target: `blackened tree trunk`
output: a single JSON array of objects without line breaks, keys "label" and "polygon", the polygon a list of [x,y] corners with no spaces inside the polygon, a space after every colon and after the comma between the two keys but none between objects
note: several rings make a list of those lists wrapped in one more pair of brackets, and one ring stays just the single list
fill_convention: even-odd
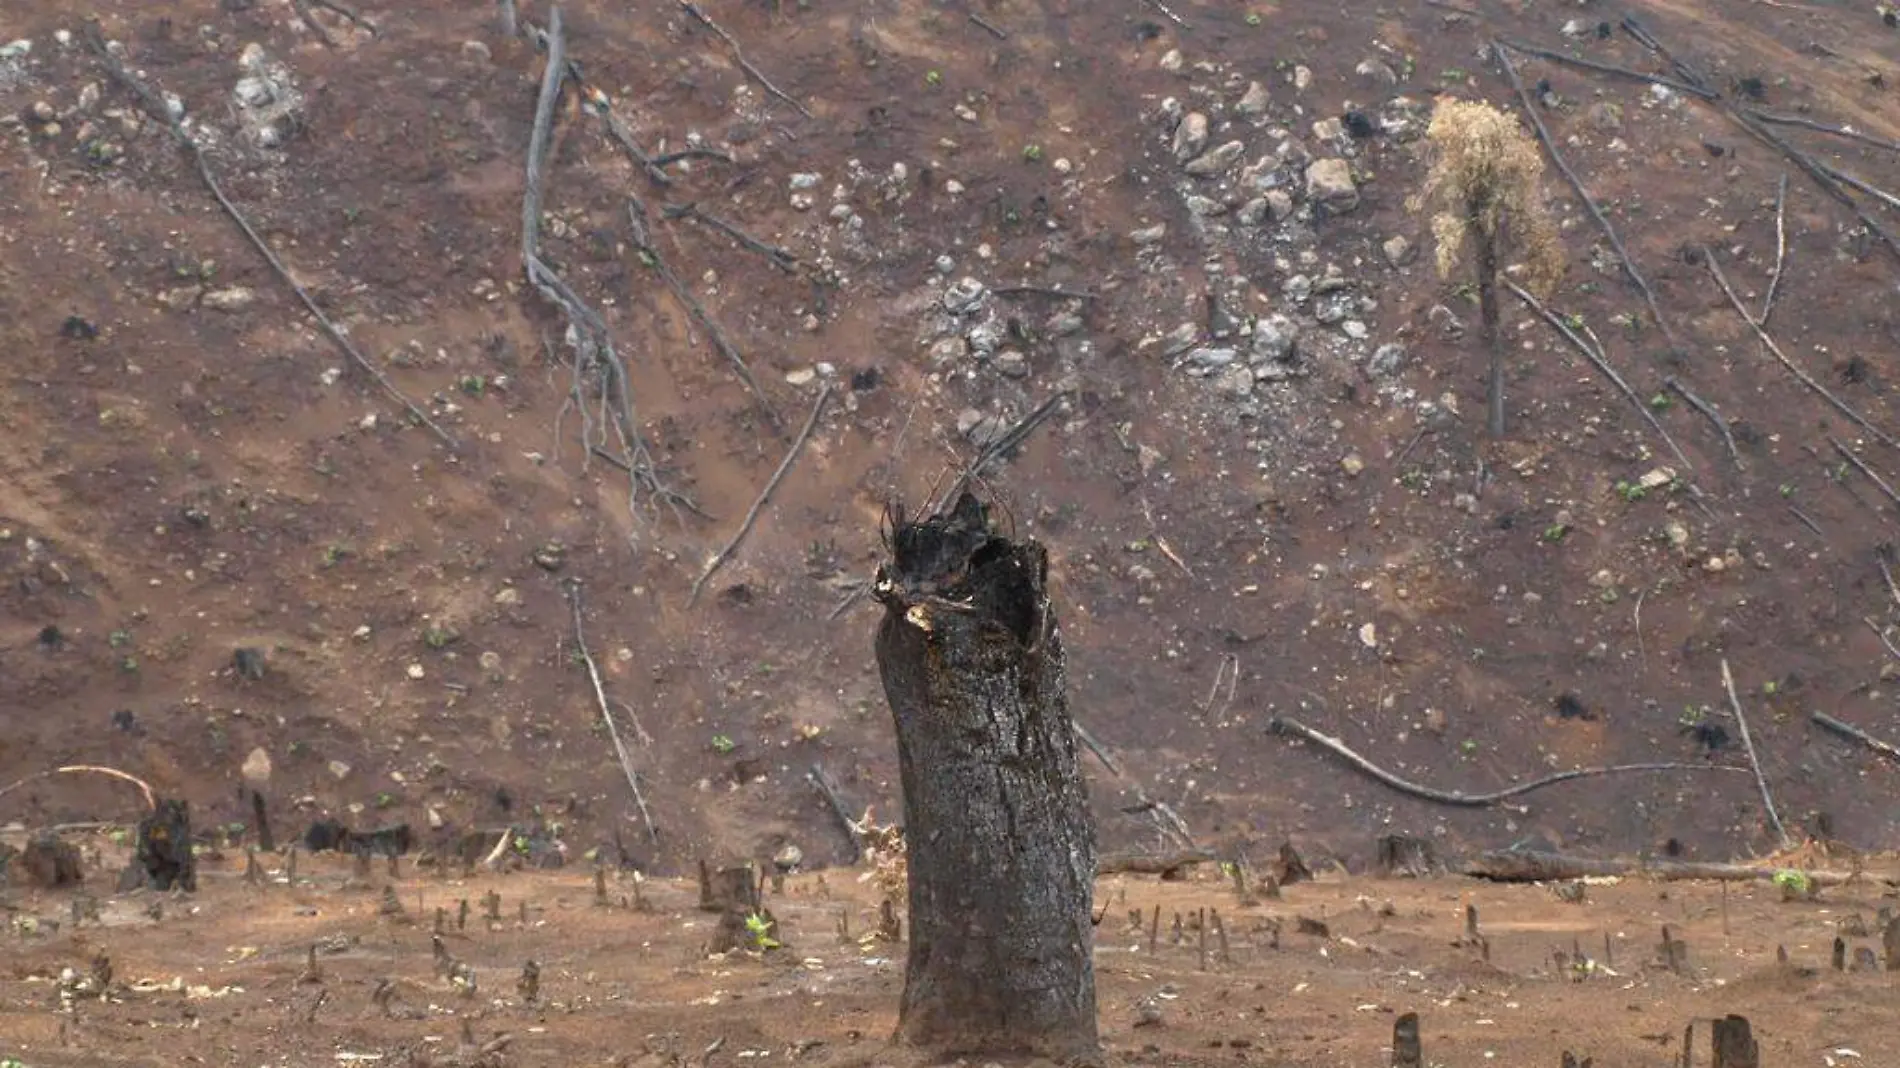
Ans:
[{"label": "blackened tree trunk", "polygon": [[1476,244],[1476,263],[1480,303],[1481,339],[1489,361],[1487,398],[1488,432],[1494,438],[1503,438],[1506,431],[1504,380],[1504,348],[1501,334],[1497,279],[1499,264],[1496,237],[1487,235],[1481,227],[1474,227]]},{"label": "blackened tree trunk", "polygon": [[986,506],[965,492],[948,513],[910,521],[890,515],[892,558],[879,573],[875,593],[886,609],[876,639],[876,659],[895,721],[904,797],[909,874],[910,944],[897,1038],[942,1054],[1033,1053],[1061,1060],[1100,1061],[1090,915],[1096,847],[1067,704],[1063,645],[1046,593],[1047,556],[1036,541],[1015,542],[991,533]]}]

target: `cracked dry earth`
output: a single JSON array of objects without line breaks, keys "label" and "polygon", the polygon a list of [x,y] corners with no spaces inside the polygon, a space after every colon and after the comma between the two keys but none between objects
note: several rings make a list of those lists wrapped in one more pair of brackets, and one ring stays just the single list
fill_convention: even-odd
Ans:
[{"label": "cracked dry earth", "polygon": [[[1779,845],[1748,775],[1650,775],[1555,786],[1514,807],[1448,808],[1398,794],[1264,728],[1292,716],[1414,781],[1475,793],[1570,767],[1637,761],[1745,763],[1720,668],[1730,663],[1766,781],[1791,830],[1878,851],[1895,845],[1894,766],[1809,722],[1817,711],[1896,739],[1890,493],[1896,258],[1867,224],[1900,226],[1878,194],[1851,189],[1865,221],[1733,117],[1752,108],[1859,136],[1779,122],[1775,135],[1874,191],[1894,189],[1896,32],[1877,10],[1673,2],[1602,11],[1517,4],[702,4],[728,41],[676,4],[565,7],[564,44],[584,83],[553,110],[539,250],[614,341],[635,413],[625,423],[561,314],[522,275],[522,196],[543,57],[486,5],[325,6],[262,1],[194,5],[13,3],[1,33],[0,427],[0,783],[75,762],[119,767],[191,802],[208,838],[242,837],[250,783],[286,822],[409,823],[433,850],[471,829],[527,828],[548,860],[610,855],[662,875],[710,857],[849,859],[835,816],[806,773],[821,764],[852,811],[897,812],[895,752],[869,650],[875,606],[850,595],[875,566],[886,501],[923,502],[996,437],[1054,396],[1052,415],[982,479],[1020,532],[1050,545],[1077,715],[1115,764],[1088,769],[1105,849],[1157,848],[1157,801],[1200,843],[1261,853],[1290,838],[1320,865],[1363,871],[1379,833],[1426,835],[1447,855],[1526,842],[1583,853],[1763,854]],[[1434,272],[1431,233],[1413,211],[1432,99],[1447,93],[1522,109],[1486,47],[1494,39],[1675,78],[1619,21],[1625,13],[1712,86],[1719,101],[1517,51],[1513,59],[1557,145],[1658,295],[1658,325],[1596,224],[1553,167],[1545,177],[1570,264],[1549,305],[1592,335],[1683,455],[1546,323],[1508,306],[1510,435],[1488,441],[1469,286]],[[111,51],[195,141],[229,201],[393,392],[337,346],[211,196],[191,159],[87,42],[92,17]],[[23,828],[131,818],[132,792],[101,776],[52,776],[4,795],[0,821]],[[1756,310],[1777,265],[1777,200],[1785,256],[1767,329],[1788,359],[1865,422],[1829,404],[1766,352],[1710,275],[1707,256]],[[692,586],[735,533],[826,387],[829,402],[746,537],[693,601]],[[574,638],[574,580],[591,655],[651,821],[631,797]],[[631,437],[654,464],[651,484],[624,474]],[[1729,442],[1669,379],[1721,414]],[[807,116],[741,68],[736,47]],[[1778,985],[1784,1008],[1822,987]],[[698,506],[669,509],[652,482]]]}]

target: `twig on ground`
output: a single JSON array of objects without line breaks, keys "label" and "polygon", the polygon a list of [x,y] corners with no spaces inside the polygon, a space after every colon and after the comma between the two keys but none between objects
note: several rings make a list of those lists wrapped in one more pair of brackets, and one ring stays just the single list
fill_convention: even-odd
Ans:
[{"label": "twig on ground", "polygon": [[980,476],[992,462],[1004,457],[1022,444],[1039,425],[1053,415],[1058,403],[1070,395],[1068,391],[1058,391],[1047,398],[1014,426],[979,452],[978,456],[960,474],[942,500],[949,503],[957,500],[973,479]]},{"label": "twig on ground", "polygon": [[851,589],[827,615],[827,620],[835,620],[848,611],[868,593],[873,583],[869,580],[860,580]]},{"label": "twig on ground", "polygon": [[1754,747],[1744,711],[1737,695],[1727,659],[1723,658],[1720,663],[1723,684],[1732,710],[1736,718],[1740,733],[1749,762],[1760,791],[1768,819],[1780,841],[1783,848],[1791,848],[1793,844],[1776,810],[1772,795]]},{"label": "twig on ground", "polygon": [[1474,794],[1443,790],[1412,783],[1374,764],[1348,747],[1338,739],[1285,717],[1275,717],[1268,722],[1269,731],[1293,736],[1313,743],[1333,753],[1361,772],[1399,792],[1428,801],[1458,807],[1487,807],[1562,782],[1578,779],[1639,772],[1705,771],[1744,771],[1724,764],[1645,763],[1582,768],[1553,774],[1493,792]]},{"label": "twig on ground", "polygon": [[583,382],[591,375],[599,376],[603,412],[612,405],[611,422],[626,457],[620,465],[629,475],[629,511],[635,511],[642,499],[666,504],[680,520],[684,509],[699,513],[698,505],[663,482],[642,433],[626,369],[604,320],[539,256],[539,239],[544,171],[554,113],[564,82],[573,75],[572,65],[567,61],[560,8],[550,8],[548,29],[534,32],[547,56],[526,158],[522,218],[522,259],[527,280],[546,300],[562,309],[568,321],[567,340],[574,353],[571,399],[582,411],[584,457],[603,452],[605,429],[589,425]]},{"label": "twig on ground", "polygon": [[1427,6],[1465,16],[1473,18],[1482,18],[1482,13],[1475,9],[1451,2],[1451,0],[1424,0]]},{"label": "twig on ground", "polygon": [[1847,185],[1871,196],[1893,209],[1900,210],[1900,196],[1896,196],[1830,164],[1823,162],[1817,164],[1831,177]]},{"label": "twig on ground", "polygon": [[1219,862],[1220,856],[1212,850],[1190,848],[1157,855],[1138,853],[1106,853],[1097,858],[1096,875],[1129,874],[1167,875],[1190,865]]},{"label": "twig on ground", "polygon": [[999,40],[1008,40],[1008,34],[1003,30],[987,21],[980,16],[973,12],[966,12],[969,21],[983,29]]},{"label": "twig on ground", "polygon": [[1022,295],[1038,295],[1061,299],[1071,299],[1087,301],[1098,299],[1098,294],[1086,291],[1077,291],[1054,287],[1031,285],[1019,285],[995,287],[990,291],[999,296]]},{"label": "twig on ground", "polygon": [[700,147],[691,147],[653,156],[653,163],[658,166],[665,166],[673,163],[696,159],[708,159],[730,164],[735,162],[730,155],[715,149]]},{"label": "twig on ground", "polygon": [[1856,741],[1878,753],[1896,761],[1900,761],[1900,747],[1881,740],[1860,729],[1824,713],[1812,712],[1811,721],[1839,735]]},{"label": "twig on ground", "polygon": [[1888,653],[1897,660],[1900,660],[1900,648],[1893,643],[1875,621],[1870,617],[1863,617],[1863,622],[1875,635]]},{"label": "twig on ground", "polygon": [[137,79],[109,48],[96,20],[87,20],[81,32],[115,79],[133,93],[151,116],[164,124],[180,147],[189,155],[201,180],[223,210],[317,322],[324,332],[359,368],[369,374],[388,395],[402,405],[408,413],[453,450],[459,447],[457,439],[402,393],[389,377],[368,359],[316,303],[304,286],[297,281],[271,248],[225,194],[201,148],[173,114],[158,93]]},{"label": "twig on ground", "polygon": [[1502,282],[1522,301],[1568,340],[1603,374],[1616,386],[1669,448],[1671,452],[1688,472],[1694,466],[1655,416],[1651,409],[1608,362],[1606,357],[1574,331],[1568,323],[1545,306],[1534,296],[1515,282],[1505,277]]},{"label": "twig on ground", "polygon": [[1510,49],[1524,55],[1594,72],[1611,74],[1651,84],[1663,86],[1679,92],[1705,99],[1712,99],[1713,95],[1710,91],[1667,77],[1649,74],[1628,68],[1584,59],[1511,39],[1502,39],[1501,43]]},{"label": "twig on ground", "polygon": [[1784,272],[1786,260],[1786,242],[1785,213],[1788,176],[1784,171],[1778,181],[1776,200],[1776,258],[1773,272],[1760,315],[1756,317],[1756,324],[1765,329],[1769,321]]},{"label": "twig on ground", "polygon": [[1638,267],[1612,224],[1580,178],[1563,157],[1542,118],[1536,103],[1523,83],[1510,58],[1508,49],[1502,42],[1494,40],[1492,50],[1531,121],[1538,137],[1561,174],[1576,193],[1611,245],[1624,272],[1640,291],[1654,320],[1672,349],[1680,348],[1672,329],[1662,313],[1653,288]]},{"label": "twig on ground", "polygon": [[309,0],[290,0],[293,9],[301,21],[312,30],[326,47],[335,48],[337,43],[326,27],[314,18],[309,6]]},{"label": "twig on ground", "polygon": [[1143,513],[1156,546],[1163,555],[1189,578],[1194,578],[1194,572],[1167,542],[1165,536],[1161,534],[1153,514],[1144,486],[1139,491],[1139,499]]},{"label": "twig on ground", "polygon": [[1900,606],[1900,584],[1897,584],[1889,561],[1890,547],[1883,545],[1875,548],[1874,556],[1878,570],[1888,591],[1896,606]]},{"label": "twig on ground", "polygon": [[700,222],[724,234],[746,249],[764,257],[775,267],[788,274],[797,274],[805,265],[796,255],[783,247],[760,241],[730,222],[700,210],[696,203],[664,206],[662,216],[670,220],[682,219]]},{"label": "twig on ground", "polygon": [[1855,424],[1889,447],[1900,450],[1900,442],[1873,425],[1869,420],[1815,380],[1785,355],[1778,344],[1748,312],[1740,297],[1732,287],[1717,263],[1712,251],[1704,247],[1702,253],[1712,275],[1737,312],[1752,329],[1768,351],[1803,384],[1816,393]]},{"label": "twig on ground", "polygon": [[334,0],[304,0],[316,7],[334,12],[352,24],[360,27],[373,36],[378,32],[376,26],[350,8]]},{"label": "twig on ground", "polygon": [[1122,777],[1122,772],[1105,748],[1081,721],[1072,717],[1072,729],[1077,737],[1102,764],[1110,773],[1118,778]]},{"label": "twig on ground", "polygon": [[1752,108],[1745,111],[1750,117],[1766,123],[1800,127],[1852,140],[1891,151],[1900,152],[1900,143],[1858,132],[1843,126],[1831,125],[1801,116],[1777,113]]},{"label": "twig on ground", "polygon": [[32,782],[60,774],[77,774],[84,773],[105,775],[133,784],[141,790],[149,809],[157,809],[154,790],[145,781],[125,772],[109,767],[94,765],[66,765],[28,775],[0,789],[0,798]]},{"label": "twig on ground", "polygon": [[657,185],[669,187],[673,179],[663,171],[658,161],[647,153],[630,130],[613,110],[610,103],[602,97],[594,97],[590,102],[591,107],[599,115],[610,138],[622,148],[632,162],[642,170]]},{"label": "twig on ground", "polygon": [[828,382],[820,392],[814,403],[805,425],[784,456],[777,469],[759,493],[735,534],[708,562],[694,583],[689,599],[689,605],[696,602],[706,583],[733,555],[755,524],[765,504],[790,469],[817,426],[834,388]]},{"label": "twig on ground", "polygon": [[484,868],[492,871],[498,869],[509,850],[516,833],[514,825],[510,825],[502,831],[496,844],[488,855],[481,860],[480,865]]},{"label": "twig on ground", "polygon": [[846,806],[835,783],[822,764],[814,763],[809,770],[807,777],[819,791],[843,828],[851,847],[852,853],[849,863],[855,865],[863,856],[863,844],[861,831],[851,812]]},{"label": "twig on ground", "polygon": [[1852,452],[1842,443],[1830,435],[1826,439],[1838,454],[1849,464],[1871,480],[1892,503],[1900,508],[1900,496],[1887,481]]},{"label": "twig on ground", "polygon": [[1797,507],[1789,504],[1788,509],[1799,521],[1816,535],[1825,539],[1826,535],[1816,522]]},{"label": "twig on ground", "polygon": [[1186,21],[1162,0],[1146,0],[1149,4],[1177,25],[1184,29],[1192,29]]},{"label": "twig on ground", "polygon": [[662,257],[650,234],[645,206],[638,198],[628,197],[628,213],[634,248],[644,262],[655,271],[696,322],[706,331],[715,348],[735,369],[742,383],[753,396],[774,431],[783,431],[778,414],[744,358],[727,337],[721,327]]},{"label": "twig on ground", "polygon": [[1746,470],[1745,465],[1740,455],[1728,422],[1713,405],[1699,397],[1672,375],[1664,379],[1664,386],[1681,396],[1690,406],[1710,420],[1716,427],[1721,436],[1734,464],[1738,470]]},{"label": "twig on ground", "polygon": [[569,579],[565,584],[571,606],[575,631],[576,650],[587,672],[602,720],[607,728],[618,759],[651,841],[657,844],[658,835],[638,780],[630,754],[615,721],[598,667],[585,641],[583,625],[582,600],[582,583],[577,579]]},{"label": "twig on ground", "polygon": [[1635,641],[1639,652],[1639,668],[1643,675],[1647,673],[1646,651],[1643,638],[1641,614],[1643,602],[1648,591],[1648,587],[1644,587],[1638,594],[1635,600],[1633,612],[1633,628]]},{"label": "twig on ground", "polygon": [[812,117],[811,113],[804,105],[781,90],[746,58],[738,42],[696,4],[688,0],[676,0],[681,9],[719,36],[730,48],[737,64],[769,93],[795,109],[806,118]]}]

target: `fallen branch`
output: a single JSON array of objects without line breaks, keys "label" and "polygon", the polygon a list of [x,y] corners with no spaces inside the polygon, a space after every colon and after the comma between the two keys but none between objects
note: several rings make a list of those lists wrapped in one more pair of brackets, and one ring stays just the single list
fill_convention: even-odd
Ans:
[{"label": "fallen branch", "polygon": [[404,407],[408,413],[453,450],[459,447],[457,439],[402,393],[389,377],[369,360],[316,303],[224,192],[198,142],[187,132],[159,94],[136,78],[110,49],[96,20],[87,20],[81,33],[106,66],[110,74],[137,97],[147,112],[166,126],[175,141],[190,157],[201,180],[222,209],[283,282],[287,285],[331,340],[359,367],[371,376],[386,393]]},{"label": "fallen branch", "polygon": [[1792,505],[1788,505],[1788,511],[1792,514],[1806,527],[1817,536],[1825,540],[1826,536],[1824,532],[1814,520],[1799,509]]},{"label": "fallen branch", "polygon": [[1711,251],[1704,248],[1702,253],[1712,275],[1737,312],[1752,329],[1767,350],[1791,373],[1803,384],[1823,398],[1838,411],[1884,444],[1900,451],[1900,442],[1876,427],[1866,418],[1815,380],[1785,355],[1779,346],[1760,324],[1752,317],[1718,265]]},{"label": "fallen branch", "polygon": [[1679,349],[1677,339],[1662,313],[1653,288],[1641,272],[1612,224],[1576,173],[1564,158],[1542,119],[1536,104],[1523,83],[1509,57],[1508,49],[1500,42],[1494,40],[1492,50],[1516,93],[1540,140],[1561,174],[1575,191],[1619,258],[1619,262],[1624,272],[1640,291],[1654,320],[1672,349]]},{"label": "fallen branch", "polygon": [[746,58],[738,42],[724,29],[694,3],[689,0],[676,0],[681,9],[719,36],[730,48],[738,65],[772,95],[794,108],[804,117],[811,118],[811,112],[802,104],[781,90]]},{"label": "fallen branch", "polygon": [[1710,420],[1716,427],[1737,469],[1745,471],[1745,466],[1741,458],[1728,422],[1715,407],[1691,391],[1672,375],[1664,379],[1664,386],[1681,396],[1690,406]]},{"label": "fallen branch", "polygon": [[702,304],[666,262],[652,242],[644,204],[637,198],[629,197],[628,213],[634,247],[645,263],[655,271],[696,322],[706,331],[715,348],[735,369],[742,383],[753,396],[775,431],[782,429],[779,416],[745,360]]},{"label": "fallen branch", "polygon": [[1830,435],[1826,440],[1845,461],[1871,480],[1892,503],[1900,508],[1900,496],[1886,480],[1854,454],[1842,443]]},{"label": "fallen branch", "polygon": [[708,562],[694,584],[689,599],[689,605],[696,602],[706,582],[730,559],[756,522],[765,504],[787,473],[813,433],[834,389],[828,382],[820,392],[800,433],[790,446],[777,469],[759,493],[735,534]]},{"label": "fallen branch", "polygon": [[635,509],[643,498],[667,504],[680,520],[684,509],[700,512],[693,501],[664,484],[642,434],[627,373],[604,320],[539,256],[539,237],[544,170],[554,112],[564,81],[572,74],[572,65],[566,60],[560,8],[550,8],[548,30],[534,32],[547,56],[528,147],[522,214],[522,259],[527,280],[549,302],[561,308],[568,321],[568,342],[575,352],[571,401],[582,410],[584,458],[603,451],[604,431],[590,423],[582,383],[591,375],[599,376],[602,408],[613,405],[611,422],[626,456],[622,466],[629,476],[629,510]]},{"label": "fallen branch", "polygon": [[312,30],[326,47],[335,48],[337,43],[326,27],[316,20],[310,9],[308,0],[291,0],[293,9],[301,21]]},{"label": "fallen branch", "polygon": [[862,834],[835,783],[821,764],[812,764],[807,777],[820,792],[843,828],[851,846],[852,854],[849,863],[854,865],[862,858],[863,852]]},{"label": "fallen branch", "polygon": [[1882,755],[1896,761],[1900,761],[1900,747],[1881,740],[1856,727],[1823,713],[1813,712],[1810,717],[1812,722],[1843,737],[1853,740]]},{"label": "fallen branch", "polygon": [[0,798],[22,786],[57,774],[76,774],[85,773],[106,775],[133,784],[140,789],[149,808],[153,810],[157,808],[154,791],[145,781],[125,772],[109,767],[93,765],[65,765],[29,775],[0,789]]},{"label": "fallen branch", "polygon": [[1770,112],[1762,109],[1747,109],[1746,114],[1753,118],[1766,123],[1800,127],[1848,139],[1890,151],[1900,152],[1900,143],[1858,132],[1844,126],[1831,125],[1801,116]]},{"label": "fallen branch", "polygon": [[377,33],[376,26],[350,8],[334,0],[305,0],[316,7],[334,12],[352,24],[360,27],[373,36]]},{"label": "fallen branch", "polygon": [[1672,453],[1686,470],[1693,470],[1693,465],[1643,400],[1608,362],[1604,356],[1575,332],[1565,320],[1547,308],[1531,294],[1512,280],[1505,278],[1502,282],[1528,306],[1568,340],[1603,374],[1612,382],[1667,445]]},{"label": "fallen branch", "polygon": [[1786,258],[1786,239],[1785,218],[1786,196],[1788,181],[1787,174],[1783,171],[1778,181],[1776,201],[1776,259],[1768,290],[1765,296],[1762,310],[1755,322],[1765,329],[1773,310],[1775,299],[1784,273]]},{"label": "fallen branch", "polygon": [[1008,34],[998,27],[992,24],[973,12],[967,12],[966,15],[969,21],[983,29],[999,40],[1008,40]]},{"label": "fallen branch", "polygon": [[1817,163],[1829,176],[1878,200],[1895,210],[1900,210],[1900,198],[1853,175],[1824,162]]},{"label": "fallen branch", "polygon": [[1315,744],[1333,753],[1361,772],[1397,791],[1424,800],[1457,807],[1485,807],[1559,783],[1578,779],[1641,772],[1710,771],[1741,771],[1745,769],[1715,764],[1647,763],[1590,767],[1560,772],[1493,792],[1473,794],[1443,790],[1410,782],[1376,765],[1348,747],[1338,739],[1285,717],[1274,717],[1267,723],[1270,732],[1292,736]]},{"label": "fallen branch", "polygon": [[[1739,864],[1583,857],[1539,851],[1506,850],[1485,852],[1463,866],[1460,872],[1468,876],[1502,882],[1557,882],[1592,877],[1643,877],[1664,881],[1706,880],[1711,881],[1751,881],[1772,882],[1783,869]],[[1849,872],[1803,870],[1810,882],[1819,886],[1842,885],[1864,876]]]},{"label": "fallen branch", "polygon": [[1715,95],[1708,90],[1663,76],[1650,74],[1623,67],[1575,57],[1526,43],[1503,38],[1499,43],[1521,54],[1592,72],[1611,74],[1650,84],[1662,86],[1710,101]]},{"label": "fallen branch", "polygon": [[1162,0],[1146,0],[1149,4],[1177,25],[1184,29],[1191,29],[1188,23]]},{"label": "fallen branch", "polygon": [[640,787],[630,754],[615,721],[598,667],[585,641],[582,608],[582,583],[576,579],[570,579],[565,583],[573,615],[576,649],[588,674],[602,720],[607,728],[618,759],[651,841],[657,844],[658,835],[645,799]]},{"label": "fallen branch", "polygon": [[1736,692],[1727,660],[1723,658],[1720,663],[1723,684],[1732,710],[1736,718],[1746,754],[1763,799],[1766,814],[1784,849],[1791,848],[1794,844],[1782,823],[1774,804],[1773,798],[1752,742],[1752,738],[1743,709]]},{"label": "fallen branch", "polygon": [[1142,874],[1166,876],[1188,866],[1205,863],[1217,863],[1221,859],[1213,851],[1202,849],[1188,849],[1157,855],[1137,853],[1110,853],[1099,856],[1096,866],[1096,875],[1121,874]]}]

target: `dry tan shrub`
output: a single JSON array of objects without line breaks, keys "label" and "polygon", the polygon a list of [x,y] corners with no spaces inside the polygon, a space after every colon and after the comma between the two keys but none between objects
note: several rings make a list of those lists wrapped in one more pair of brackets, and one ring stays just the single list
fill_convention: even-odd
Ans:
[{"label": "dry tan shrub", "polygon": [[1523,258],[1526,289],[1546,293],[1564,273],[1563,251],[1558,232],[1542,193],[1543,161],[1537,145],[1514,118],[1486,103],[1443,97],[1438,100],[1427,134],[1431,162],[1423,192],[1411,202],[1414,210],[1430,210],[1438,270],[1443,277],[1453,273],[1467,237],[1489,241],[1500,256],[1514,254]]},{"label": "dry tan shrub", "polygon": [[869,869],[859,879],[874,882],[885,895],[900,903],[907,900],[908,886],[907,850],[901,826],[876,824],[871,809],[867,807],[864,817],[853,824],[863,845],[863,861]]}]

